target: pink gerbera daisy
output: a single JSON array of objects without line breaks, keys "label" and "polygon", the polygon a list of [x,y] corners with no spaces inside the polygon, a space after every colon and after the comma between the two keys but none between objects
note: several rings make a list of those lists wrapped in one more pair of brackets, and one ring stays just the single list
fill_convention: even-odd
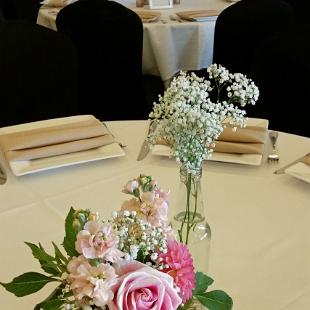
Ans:
[{"label": "pink gerbera daisy", "polygon": [[176,285],[180,290],[180,296],[182,299],[183,304],[192,297],[192,291],[195,286],[195,276],[193,262],[192,257],[187,246],[185,244],[179,243],[175,240],[167,240],[167,253],[165,254],[161,253],[159,257],[162,258],[162,263],[169,267],[162,270],[164,272],[169,274],[173,278]]}]

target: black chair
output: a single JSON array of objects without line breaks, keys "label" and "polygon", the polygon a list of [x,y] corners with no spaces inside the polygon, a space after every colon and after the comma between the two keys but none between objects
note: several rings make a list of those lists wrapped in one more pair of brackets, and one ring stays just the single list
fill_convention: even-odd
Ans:
[{"label": "black chair", "polygon": [[268,34],[286,27],[293,24],[294,17],[292,8],[286,3],[281,0],[243,0],[228,7],[220,13],[217,19],[215,27],[213,62],[221,64],[233,72],[240,72],[247,75],[251,73],[250,68],[255,50],[259,42]]},{"label": "black chair", "polygon": [[77,46],[79,62],[79,91],[80,107],[84,113],[90,113],[101,119],[110,120],[143,119],[147,118],[150,111],[150,107],[145,98],[145,90],[143,86],[142,69],[142,55],[143,27],[140,19],[135,12],[116,2],[103,0],[80,0],[63,8],[56,17],[56,28],[70,37]]},{"label": "black chair", "polygon": [[35,23],[37,19],[38,12],[41,5],[41,3],[40,5],[41,0],[0,0],[0,7],[2,10],[3,15],[6,20],[17,19],[23,19],[34,22]]},{"label": "black chair", "polygon": [[0,28],[0,89],[1,103],[0,126],[5,126],[51,118],[68,116],[78,114],[78,89],[77,66],[77,52],[72,42],[65,35],[27,21],[7,21],[2,24]]},{"label": "black chair", "polygon": [[[279,32],[271,34],[261,41],[256,50],[252,66],[252,76],[258,83],[260,91],[260,100],[257,105],[263,105],[259,109],[263,109],[265,117],[270,119],[270,127],[282,131],[310,137],[310,132],[309,119],[307,113],[310,107],[309,91],[310,79],[309,73],[310,71],[310,25],[297,25],[283,32]],[[253,108],[250,115],[255,115],[255,111]]]},{"label": "black chair", "polygon": [[0,8],[0,23],[3,23],[5,20],[1,7]]},{"label": "black chair", "polygon": [[307,87],[310,83],[310,78],[307,72],[310,67],[309,53],[310,49],[310,34],[309,27],[310,1],[306,0],[242,0],[223,11],[216,22],[214,46],[214,62],[224,64],[230,71],[244,73],[254,80],[260,91],[260,97],[256,106],[247,108],[248,116],[267,118],[270,122],[269,128],[301,135],[310,136],[310,131],[304,111],[309,109],[309,103]]}]

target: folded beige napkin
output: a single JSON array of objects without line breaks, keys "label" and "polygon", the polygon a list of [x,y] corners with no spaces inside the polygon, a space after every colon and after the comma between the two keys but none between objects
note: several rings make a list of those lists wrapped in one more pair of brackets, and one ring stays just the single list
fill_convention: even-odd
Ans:
[{"label": "folded beige napkin", "polygon": [[198,21],[202,18],[213,16],[218,16],[220,12],[219,10],[198,10],[194,11],[187,11],[177,12],[176,15],[183,19],[193,21]]},{"label": "folded beige napkin", "polygon": [[134,12],[139,16],[143,23],[144,22],[153,22],[157,20],[161,15],[161,12],[149,11],[143,11],[139,10]]},{"label": "folded beige napkin", "polygon": [[109,144],[114,143],[114,138],[108,130],[100,121],[94,118],[88,120],[84,120],[66,124],[21,131],[0,136],[0,143],[8,161],[19,160],[28,160],[59,155],[64,154],[87,150]]},{"label": "folded beige napkin", "polygon": [[62,8],[78,0],[45,0],[41,2],[40,3],[50,7],[55,7]]},{"label": "folded beige napkin", "polygon": [[[226,127],[218,139],[215,143],[214,151],[220,153],[243,154],[263,154],[264,145],[266,138],[268,130],[265,128],[257,126],[248,126],[245,128],[237,128],[236,132],[232,128]],[[156,143],[164,145],[168,145],[167,141],[160,140]]]},{"label": "folded beige napkin", "polygon": [[223,153],[250,154],[263,154],[264,144],[266,140],[267,133],[267,129],[262,127],[256,126],[248,126],[245,128],[239,128],[235,131],[229,127],[224,128],[224,130],[217,141],[215,143],[215,147],[214,151]]},{"label": "folded beige napkin", "polygon": [[305,156],[301,162],[303,162],[305,164],[310,166],[310,155],[306,155],[308,156]]}]

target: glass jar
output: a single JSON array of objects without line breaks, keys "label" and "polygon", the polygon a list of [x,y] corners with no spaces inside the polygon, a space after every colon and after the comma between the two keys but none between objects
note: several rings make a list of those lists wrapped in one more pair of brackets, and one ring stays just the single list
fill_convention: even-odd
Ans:
[{"label": "glass jar", "polygon": [[211,235],[211,230],[209,225],[205,218],[205,213],[203,200],[203,196],[201,190],[202,167],[193,172],[188,172],[184,166],[180,166],[180,182],[177,201],[174,207],[174,215],[171,223],[177,234],[180,242],[184,243],[188,246],[193,258],[193,261],[196,271],[200,271],[206,273],[207,275],[209,258]]}]

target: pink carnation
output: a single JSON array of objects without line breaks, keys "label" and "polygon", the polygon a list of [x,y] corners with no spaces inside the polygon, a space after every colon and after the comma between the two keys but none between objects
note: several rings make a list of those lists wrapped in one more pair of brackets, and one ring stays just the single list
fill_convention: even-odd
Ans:
[{"label": "pink carnation", "polygon": [[169,205],[168,198],[169,192],[165,192],[161,190],[157,190],[153,192],[147,191],[149,192],[142,192],[140,200],[133,198],[128,200],[123,203],[121,208],[122,210],[135,211],[138,217],[144,220],[154,226],[158,227],[167,224],[168,218],[168,209]]},{"label": "pink carnation", "polygon": [[108,264],[102,264],[102,263],[97,266],[91,266],[87,259],[83,255],[78,257],[74,257],[68,262],[67,269],[69,273],[68,278],[69,284],[70,282],[70,287],[73,292],[74,296],[78,303],[83,303],[84,297],[91,299],[96,306],[101,307],[105,306],[113,299],[114,295],[111,287],[118,282],[115,275],[114,268]]},{"label": "pink carnation", "polygon": [[84,255],[87,259],[101,258],[105,260],[110,262],[114,262],[124,255],[124,253],[117,249],[118,243],[118,237],[112,228],[111,224],[103,224],[93,221],[88,221],[85,225],[83,230],[78,233],[77,238],[75,245],[77,252]]},{"label": "pink carnation", "polygon": [[195,276],[193,262],[192,257],[189,251],[187,246],[185,244],[179,243],[175,240],[169,239],[167,242],[167,254],[162,253],[158,256],[163,259],[163,263],[170,266],[166,269],[161,270],[174,278],[175,284],[179,287],[180,291],[180,296],[183,302],[184,303],[192,297],[192,291],[195,286]]}]

